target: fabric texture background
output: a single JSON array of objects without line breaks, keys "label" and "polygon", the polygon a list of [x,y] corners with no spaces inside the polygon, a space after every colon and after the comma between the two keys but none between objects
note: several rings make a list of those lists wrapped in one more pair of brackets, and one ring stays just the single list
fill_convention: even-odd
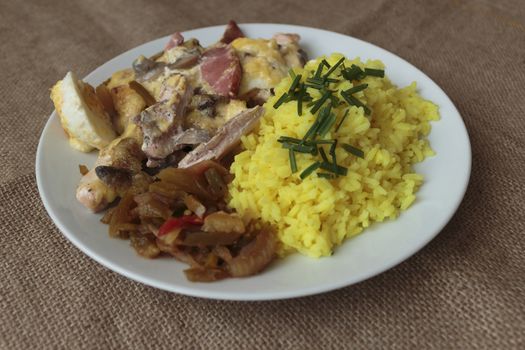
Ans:
[{"label": "fabric texture background", "polygon": [[[0,1],[0,97],[0,284],[0,349],[158,349],[165,348],[256,349],[384,348],[401,349],[525,349],[525,156],[525,2],[518,0],[390,1],[386,0],[321,2],[317,1],[158,1]],[[435,80],[456,104],[469,130],[473,155],[472,173],[468,191],[457,213],[437,238],[413,257],[393,269],[365,282],[326,294],[290,300],[267,302],[230,302],[205,300],[168,293],[132,281],[102,267],[75,248],[56,228],[43,207],[36,188],[34,165],[39,136],[53,108],[48,89],[70,69],[83,76],[121,52],[172,32],[225,23],[232,18],[240,23],[257,22],[287,23],[311,26],[348,34],[380,46],[408,60]]]}]

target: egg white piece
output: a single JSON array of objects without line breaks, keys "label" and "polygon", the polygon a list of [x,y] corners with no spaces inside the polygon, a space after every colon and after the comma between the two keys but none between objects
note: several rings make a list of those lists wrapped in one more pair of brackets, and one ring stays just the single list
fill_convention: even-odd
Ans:
[{"label": "egg white piece", "polygon": [[106,146],[117,136],[113,128],[110,117],[104,110],[92,86],[79,80],[73,72],[68,72],[65,77],[52,88],[51,96],[60,119],[61,125],[68,136],[71,147],[83,152],[88,152],[94,149],[101,149]]}]

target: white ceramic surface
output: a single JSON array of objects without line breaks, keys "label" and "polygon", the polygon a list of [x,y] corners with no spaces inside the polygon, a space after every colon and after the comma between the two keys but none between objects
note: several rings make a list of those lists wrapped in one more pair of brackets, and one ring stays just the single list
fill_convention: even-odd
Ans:
[{"label": "white ceramic surface", "polygon": [[[332,257],[315,260],[296,255],[279,261],[259,276],[241,279],[230,279],[214,283],[192,283],[187,281],[183,273],[184,265],[172,259],[165,258],[149,260],[138,257],[127,241],[109,238],[106,226],[99,222],[100,216],[92,214],[75,200],[75,191],[79,178],[78,164],[93,166],[97,153],[84,154],[70,148],[55,112],[50,117],[42,133],[37,153],[36,164],[37,183],[44,204],[50,216],[63,234],[76,246],[89,256],[108,268],[132,279],[161,289],[198,297],[237,300],[264,300],[297,297],[329,291],[365,280],[394,266],[417,252],[439,233],[457,209],[464,195],[470,175],[471,153],[468,135],[460,114],[445,93],[429,77],[406,61],[385,50],[352,37],[322,30],[298,26],[275,24],[246,24],[240,26],[247,36],[267,38],[277,32],[291,32],[301,34],[303,47],[311,57],[339,51],[349,57],[359,56],[363,59],[380,59],[387,65],[386,73],[393,82],[401,87],[416,81],[421,95],[439,105],[442,120],[433,123],[430,142],[437,155],[416,166],[417,171],[425,175],[425,182],[418,193],[416,202],[396,220],[380,224],[374,224],[357,237],[345,242]],[[145,44],[124,53],[104,64],[85,77],[86,81],[96,86],[117,70],[129,67],[134,59],[141,54],[150,55],[162,50],[168,36]],[[222,34],[224,25],[187,31],[184,38],[196,37],[205,45],[215,42]]]}]

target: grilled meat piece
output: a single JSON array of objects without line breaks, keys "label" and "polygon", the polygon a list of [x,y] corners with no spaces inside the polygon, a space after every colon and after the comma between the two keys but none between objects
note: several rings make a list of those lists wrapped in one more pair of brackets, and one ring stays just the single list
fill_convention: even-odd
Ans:
[{"label": "grilled meat piece", "polygon": [[225,44],[229,44],[230,43],[236,39],[244,36],[243,32],[241,30],[238,26],[236,22],[232,20],[230,20],[220,41],[221,42]]},{"label": "grilled meat piece", "polygon": [[[95,212],[103,210],[123,191],[134,185],[135,180],[144,182],[142,176],[137,176],[141,171],[141,163],[145,156],[140,148],[141,140],[140,130],[134,124],[130,124],[122,135],[113,141],[106,147],[101,150],[98,158],[93,169],[83,176],[77,188],[76,195],[77,200],[85,206]],[[124,173],[129,174],[129,176],[119,176]]]},{"label": "grilled meat piece", "polygon": [[174,140],[178,140],[183,132],[183,126],[186,109],[192,95],[192,89],[188,81],[185,76],[179,74],[175,74],[163,81],[159,95],[159,102],[145,110],[135,118],[135,122],[141,129],[144,135],[142,149],[149,158],[155,161],[163,159],[175,151],[178,145]]},{"label": "grilled meat piece", "polygon": [[264,111],[263,107],[258,106],[251,109],[245,110],[225,123],[209,141],[200,145],[192,151],[177,164],[181,168],[186,168],[205,160],[216,160],[220,159],[225,155],[239,143],[241,136],[251,131],[257,124]]},{"label": "grilled meat piece", "polygon": [[200,69],[203,80],[210,86],[215,94],[226,97],[234,97],[238,94],[242,74],[240,62],[234,50],[228,45],[219,45],[206,50],[203,54]]}]

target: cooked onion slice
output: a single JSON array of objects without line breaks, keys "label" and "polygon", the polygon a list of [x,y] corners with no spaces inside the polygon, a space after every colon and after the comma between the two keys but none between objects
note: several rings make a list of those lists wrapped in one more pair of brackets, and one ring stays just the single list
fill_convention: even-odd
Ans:
[{"label": "cooked onion slice", "polygon": [[275,258],[276,245],[276,241],[273,233],[267,230],[262,230],[256,237],[254,241],[243,247],[237,256],[231,260],[227,266],[228,271],[232,277],[243,277],[253,275],[259,272],[267,266]]}]

